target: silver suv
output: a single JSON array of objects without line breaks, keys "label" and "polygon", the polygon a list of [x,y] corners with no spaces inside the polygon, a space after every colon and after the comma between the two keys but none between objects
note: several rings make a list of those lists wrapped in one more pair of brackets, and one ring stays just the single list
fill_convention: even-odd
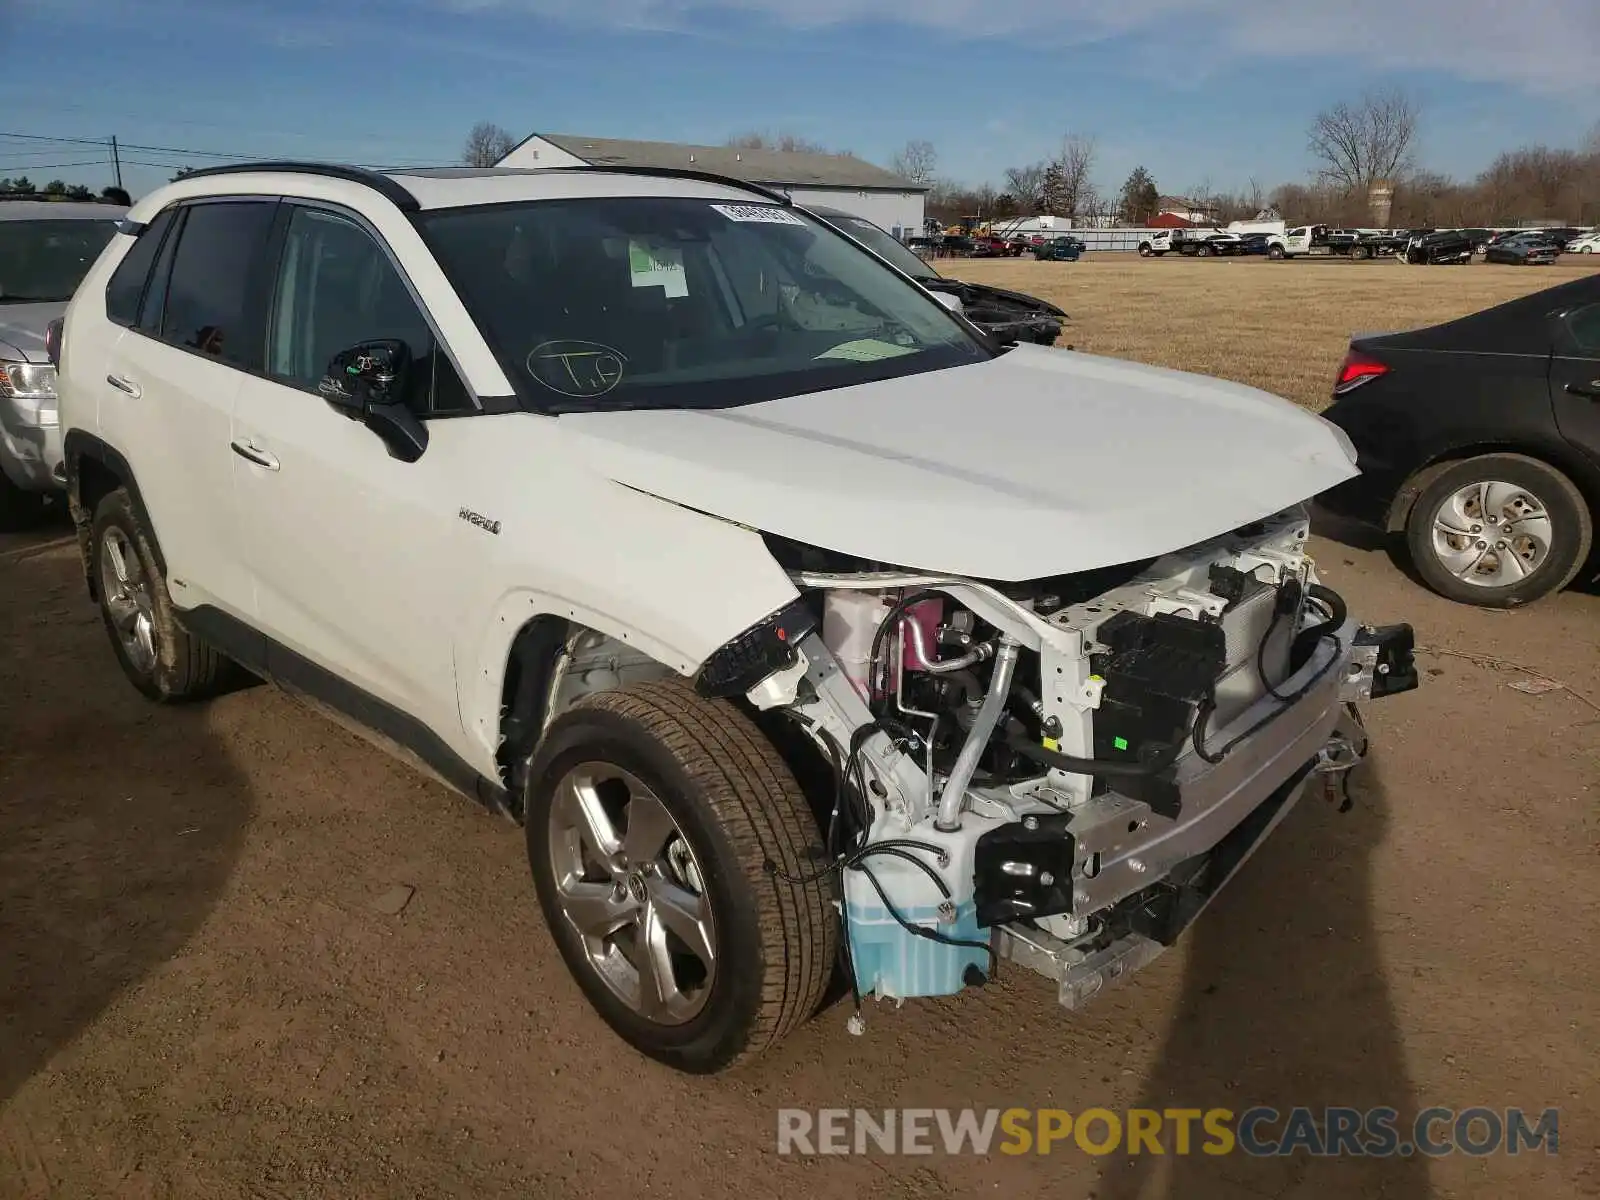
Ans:
[{"label": "silver suv", "polygon": [[113,235],[126,208],[107,204],[29,199],[0,201],[0,530],[18,529],[40,517],[51,493],[63,491],[65,484],[57,406],[55,366],[49,361],[46,340],[50,321],[62,316],[75,288]]}]

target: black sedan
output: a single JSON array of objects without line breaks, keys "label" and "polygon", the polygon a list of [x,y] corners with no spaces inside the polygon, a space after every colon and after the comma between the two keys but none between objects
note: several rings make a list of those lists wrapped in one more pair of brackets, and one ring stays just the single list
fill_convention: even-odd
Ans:
[{"label": "black sedan", "polygon": [[1541,231],[1516,234],[1499,240],[1488,246],[1485,252],[1485,262],[1511,265],[1551,265],[1557,260],[1565,243]]},{"label": "black sedan", "polygon": [[1029,342],[1054,346],[1068,315],[1057,306],[1023,293],[947,278],[881,227],[861,217],[829,207],[811,206],[808,211],[885,259],[931,291],[958,300],[964,316],[1005,343]]},{"label": "black sedan", "polygon": [[1589,567],[1596,513],[1600,511],[1600,276],[1594,274],[1435,327],[1353,339],[1334,386],[1335,403],[1322,414],[1346,432],[1356,449],[1362,474],[1319,498],[1325,510],[1403,536],[1416,571],[1433,590],[1452,600],[1488,607],[1515,607],[1556,592]]}]

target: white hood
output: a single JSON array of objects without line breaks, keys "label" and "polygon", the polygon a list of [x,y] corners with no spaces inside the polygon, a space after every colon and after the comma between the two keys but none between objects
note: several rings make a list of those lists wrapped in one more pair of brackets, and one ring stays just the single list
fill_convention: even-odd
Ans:
[{"label": "white hood", "polygon": [[558,421],[596,470],[626,485],[701,511],[804,543],[918,570],[1000,580],[1039,578],[1154,557],[1271,515],[1358,474],[1339,434],[1326,420],[1268,393],[1224,380],[1021,344],[992,361],[742,407],[713,410],[640,410],[562,415]]}]

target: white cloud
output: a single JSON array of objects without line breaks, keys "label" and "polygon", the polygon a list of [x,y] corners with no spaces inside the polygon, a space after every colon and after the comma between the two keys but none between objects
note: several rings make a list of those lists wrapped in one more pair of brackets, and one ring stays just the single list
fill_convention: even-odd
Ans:
[{"label": "white cloud", "polygon": [[1600,4],[1593,0],[1253,0],[1045,0],[1044,4],[973,0],[675,0],[441,0],[456,11],[523,10],[581,25],[694,33],[716,28],[718,19],[739,14],[790,29],[814,29],[861,22],[888,23],[971,37],[979,30],[991,38],[1080,44],[1127,34],[1147,39],[1157,57],[1182,49],[1237,59],[1332,57],[1365,69],[1436,71],[1464,79],[1507,84],[1541,92],[1600,96],[1594,64],[1600,60]]}]

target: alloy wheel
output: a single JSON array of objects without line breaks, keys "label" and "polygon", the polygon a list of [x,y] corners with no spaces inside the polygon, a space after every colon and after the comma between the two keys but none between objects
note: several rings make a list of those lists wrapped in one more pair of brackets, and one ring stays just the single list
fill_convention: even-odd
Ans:
[{"label": "alloy wheel", "polygon": [[100,570],[103,602],[115,633],[129,662],[141,673],[148,674],[154,670],[156,660],[154,624],[154,603],[150,580],[131,541],[121,529],[114,526],[106,529],[101,539]]},{"label": "alloy wheel", "polygon": [[647,1020],[664,1025],[682,1025],[701,1013],[712,991],[717,967],[715,927],[701,869],[687,838],[658,796],[637,777],[611,763],[589,762],[572,767],[556,786],[549,814],[549,852],[557,902],[565,919],[581,938],[586,964],[624,1003]]}]

